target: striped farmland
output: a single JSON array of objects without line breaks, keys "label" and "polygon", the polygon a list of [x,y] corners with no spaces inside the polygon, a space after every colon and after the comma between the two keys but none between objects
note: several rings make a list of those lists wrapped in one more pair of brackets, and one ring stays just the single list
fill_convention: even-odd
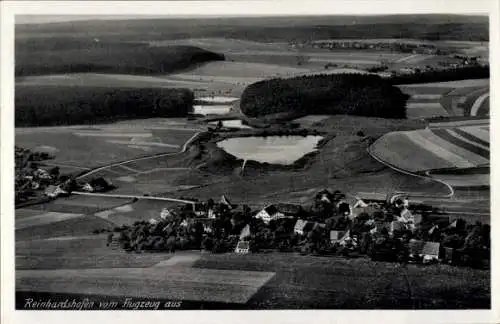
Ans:
[{"label": "striped farmland", "polygon": [[378,159],[394,167],[413,173],[424,173],[431,170],[450,169],[469,169],[490,165],[489,133],[484,126],[469,126],[467,127],[443,128],[435,128],[401,132],[393,132],[385,135],[376,141],[370,148],[370,152]]}]

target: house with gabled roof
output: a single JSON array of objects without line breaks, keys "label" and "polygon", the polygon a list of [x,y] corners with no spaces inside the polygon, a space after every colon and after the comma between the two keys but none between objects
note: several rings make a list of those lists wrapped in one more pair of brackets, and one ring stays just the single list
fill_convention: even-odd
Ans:
[{"label": "house with gabled roof", "polygon": [[291,218],[298,217],[302,211],[302,207],[298,205],[281,203],[273,204],[266,207],[259,212],[255,217],[262,219],[265,223],[269,223],[272,219],[273,220],[284,218]]}]

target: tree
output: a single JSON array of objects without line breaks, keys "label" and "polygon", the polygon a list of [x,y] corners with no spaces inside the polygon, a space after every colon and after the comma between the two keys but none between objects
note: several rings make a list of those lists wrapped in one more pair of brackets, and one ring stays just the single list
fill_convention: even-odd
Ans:
[{"label": "tree", "polygon": [[49,170],[49,174],[54,178],[58,178],[60,174],[60,168],[57,166],[54,167]]}]

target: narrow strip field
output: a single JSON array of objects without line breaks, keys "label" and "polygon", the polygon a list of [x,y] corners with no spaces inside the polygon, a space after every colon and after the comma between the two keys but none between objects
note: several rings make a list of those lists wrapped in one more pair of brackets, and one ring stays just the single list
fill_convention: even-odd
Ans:
[{"label": "narrow strip field", "polygon": [[144,298],[168,298],[174,300],[185,300],[242,303],[246,303],[259,289],[263,285],[274,276],[273,272],[201,269],[197,268],[153,267],[155,268],[124,268],[40,270],[16,270],[16,290],[21,291],[31,291],[65,293],[95,294],[117,296],[128,296],[132,292],[137,296]]},{"label": "narrow strip field", "polygon": [[419,172],[429,170],[433,170],[455,168],[470,168],[489,165],[490,161],[489,144],[488,131],[484,130],[479,126],[469,126],[449,129],[441,128],[432,128],[420,130],[404,132],[395,132],[387,134],[377,140],[371,147],[371,151],[381,160],[398,168],[412,172]]}]

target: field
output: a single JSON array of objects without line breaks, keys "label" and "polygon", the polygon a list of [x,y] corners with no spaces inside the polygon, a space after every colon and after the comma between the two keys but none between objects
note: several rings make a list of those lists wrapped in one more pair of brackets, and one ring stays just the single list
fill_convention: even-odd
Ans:
[{"label": "field", "polygon": [[411,96],[407,103],[407,114],[408,118],[420,118],[458,116],[489,116],[489,79],[478,79],[476,80],[468,80],[408,85],[402,85],[398,86],[402,91]]},{"label": "field", "polygon": [[16,128],[15,143],[19,146],[32,149],[42,145],[50,146],[59,150],[54,160],[47,161],[51,165],[60,165],[69,169],[73,167],[75,172],[83,172],[82,168],[91,168],[122,161],[162,153],[173,153],[181,151],[185,142],[195,134],[199,127],[194,125],[188,125],[184,122],[180,125],[173,120],[165,119],[138,120],[137,124],[133,121],[96,126],[29,128]]},{"label": "field", "polygon": [[[201,200],[214,199],[227,195],[236,205],[248,204],[254,211],[269,203],[284,202],[310,205],[318,191],[327,188],[352,194],[368,192],[384,195],[396,191],[425,195],[430,203],[461,212],[478,211],[471,200],[487,202],[486,191],[474,191],[489,180],[489,143],[489,127],[461,122],[442,128],[423,129],[427,124],[422,118],[438,116],[452,117],[468,115],[487,116],[489,112],[489,80],[465,80],[455,82],[399,86],[412,97],[408,102],[408,119],[387,119],[338,115],[307,116],[293,121],[304,128],[321,132],[325,138],[318,152],[306,157],[296,168],[281,168],[249,163],[241,174],[241,162],[231,158],[212,143],[196,143],[195,138],[208,128],[198,117],[137,119],[96,125],[16,128],[15,145],[27,148],[49,146],[58,150],[55,159],[44,162],[48,166],[60,166],[63,173],[82,174],[81,181],[103,176],[110,179],[118,188],[102,196],[76,194],[42,204],[17,209],[15,216],[16,305],[21,308],[25,296],[42,296],[53,300],[70,296],[123,302],[123,297],[182,300],[183,308],[284,309],[318,308],[353,309],[488,308],[490,304],[490,272],[438,265],[426,267],[373,262],[363,258],[318,257],[276,253],[241,255],[230,253],[220,255],[189,251],[175,253],[128,253],[119,248],[106,246],[107,234],[92,233],[159,217],[163,208],[172,208],[179,203],[152,199],[194,197]],[[309,48],[307,42],[324,39],[396,38],[415,39],[418,43],[424,39],[461,40],[465,37],[478,42],[435,42],[447,49],[486,55],[488,31],[487,20],[473,17],[453,17],[454,23],[446,23],[450,16],[380,17],[341,17],[265,18],[105,21],[16,26],[16,86],[75,86],[83,89],[98,86],[114,88],[186,88],[193,91],[196,99],[213,96],[239,98],[248,84],[264,79],[302,75],[346,73],[367,73],[366,69],[383,63],[395,68],[433,65],[450,58],[419,54],[356,50],[324,50]],[[382,161],[413,172],[429,172],[430,177],[419,177],[399,172],[372,158],[368,151],[370,144],[382,136],[370,149]],[[444,182],[451,183],[460,199],[449,202],[450,190]],[[236,103],[233,111],[222,118],[241,114]],[[256,124],[263,125],[274,119],[261,118]],[[273,130],[285,130],[287,126],[272,125]],[[465,168],[462,174],[452,172],[456,167]],[[112,197],[119,194],[137,197],[122,198]],[[243,130],[229,136],[258,130]],[[435,172],[444,167],[449,173]]]},{"label": "field", "polygon": [[[410,172],[423,172],[431,170],[448,169],[468,169],[483,166],[489,166],[490,161],[489,140],[489,127],[481,126],[465,126],[453,128],[433,128],[415,131],[390,133],[377,140],[370,148],[372,154],[382,161],[397,168]],[[489,185],[489,177],[484,175],[472,174],[462,178],[447,179],[456,186]],[[443,177],[436,177],[447,182]]]},{"label": "field", "polygon": [[[143,298],[148,297],[158,300],[172,299],[185,301],[187,305],[196,300],[198,307],[211,308],[262,309],[370,309],[471,308],[489,308],[489,273],[441,266],[434,266],[423,269],[412,265],[402,269],[399,265],[384,263],[374,263],[365,259],[344,259],[278,254],[238,255],[232,254],[195,256],[199,259],[191,266],[163,266],[143,267],[151,264],[146,255],[133,256],[142,261],[141,268],[133,268],[136,262],[117,257],[117,264],[127,264],[127,268],[110,267],[106,261],[101,261],[107,268],[96,269],[86,268],[72,268],[72,263],[64,270],[49,270],[41,265],[37,268],[46,270],[17,270],[16,277],[18,291],[28,291],[34,287],[55,297],[64,292],[68,295],[94,298],[98,296]],[[171,259],[170,255],[148,254],[151,258],[161,256]]]}]

